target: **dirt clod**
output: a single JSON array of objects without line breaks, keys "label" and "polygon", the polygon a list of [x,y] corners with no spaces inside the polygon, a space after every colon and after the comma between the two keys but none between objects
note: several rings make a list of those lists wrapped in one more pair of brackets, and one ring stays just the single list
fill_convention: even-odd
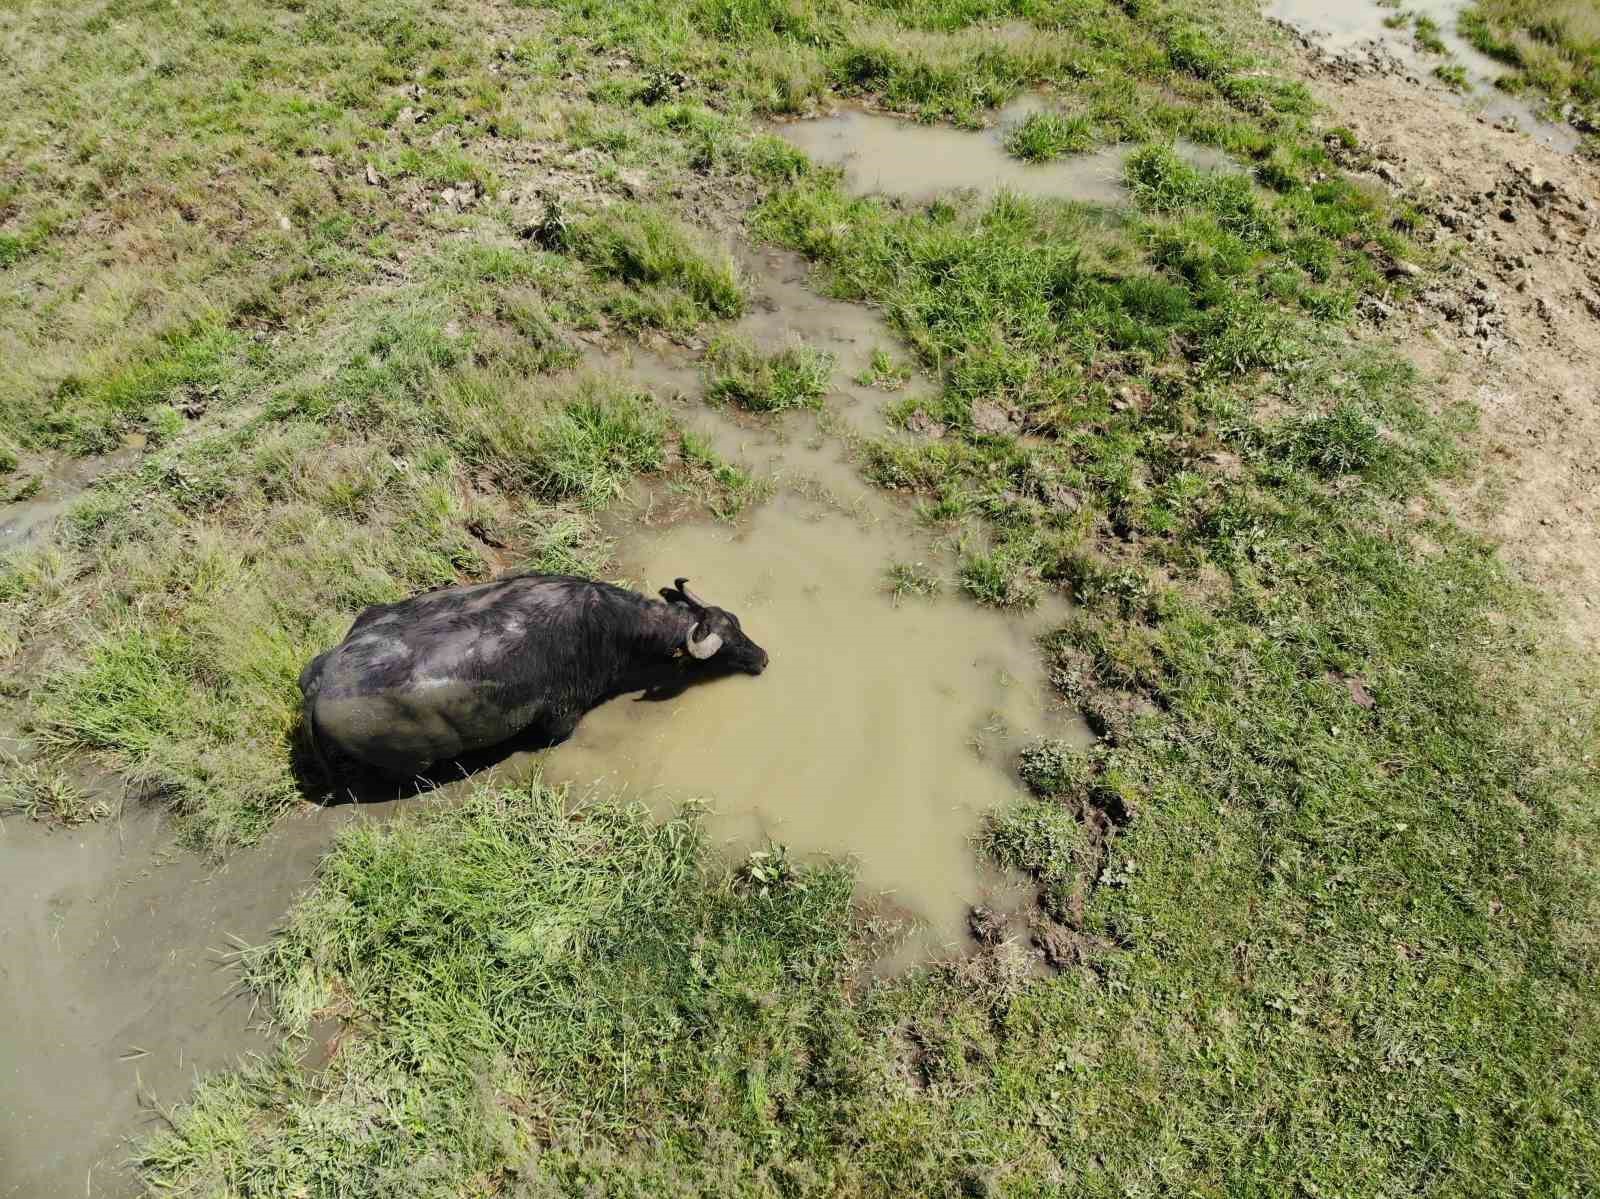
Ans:
[{"label": "dirt clod", "polygon": [[981,402],[973,405],[972,412],[973,425],[976,432],[987,435],[1013,435],[1020,431],[1022,423],[1021,414],[1015,409],[991,402]]},{"label": "dirt clod", "polygon": [[1007,924],[1005,916],[991,908],[981,904],[971,907],[968,914],[968,927],[974,939],[984,946],[991,946],[998,944],[1005,936]]}]

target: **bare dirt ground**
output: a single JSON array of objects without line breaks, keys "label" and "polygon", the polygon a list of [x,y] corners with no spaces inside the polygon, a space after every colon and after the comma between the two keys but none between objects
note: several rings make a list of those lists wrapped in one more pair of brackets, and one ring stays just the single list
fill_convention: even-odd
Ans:
[{"label": "bare dirt ground", "polygon": [[1466,522],[1494,539],[1525,578],[1548,597],[1563,628],[1584,650],[1600,651],[1600,172],[1594,164],[1476,115],[1463,99],[1375,54],[1331,54],[1310,39],[1299,47],[1305,78],[1320,101],[1358,136],[1367,165],[1385,186],[1413,194],[1428,216],[1423,239],[1431,237],[1451,265],[1413,302],[1373,308],[1370,315],[1383,336],[1397,340],[1427,376],[1436,379],[1441,404],[1468,402],[1480,415],[1481,468],[1447,498]]}]

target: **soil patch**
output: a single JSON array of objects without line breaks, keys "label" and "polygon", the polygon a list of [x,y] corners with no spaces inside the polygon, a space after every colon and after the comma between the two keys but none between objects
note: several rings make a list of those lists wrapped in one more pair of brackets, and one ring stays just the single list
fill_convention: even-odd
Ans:
[{"label": "soil patch", "polygon": [[1414,194],[1430,217],[1422,236],[1449,254],[1445,269],[1411,301],[1373,307],[1377,335],[1399,342],[1428,376],[1440,378],[1439,403],[1471,405],[1480,416],[1482,468],[1448,495],[1465,521],[1497,540],[1524,576],[1553,601],[1566,632],[1589,651],[1600,650],[1600,393],[1594,364],[1600,353],[1600,174],[1594,165],[1523,133],[1495,127],[1467,112],[1448,95],[1399,75],[1353,77],[1309,53],[1306,70],[1320,99],[1356,133],[1380,182]]}]

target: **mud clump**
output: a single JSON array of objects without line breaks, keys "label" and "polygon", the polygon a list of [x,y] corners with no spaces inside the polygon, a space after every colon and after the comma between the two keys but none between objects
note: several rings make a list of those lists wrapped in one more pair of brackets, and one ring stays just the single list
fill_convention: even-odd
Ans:
[{"label": "mud clump", "polygon": [[1088,934],[1047,918],[1035,920],[1030,938],[1048,966],[1061,972],[1076,966],[1089,964],[1116,948],[1114,943],[1104,938]]},{"label": "mud clump", "polygon": [[972,906],[968,913],[968,928],[974,940],[985,946],[993,946],[1003,940],[1007,931],[1008,922],[1005,915],[985,905]]}]

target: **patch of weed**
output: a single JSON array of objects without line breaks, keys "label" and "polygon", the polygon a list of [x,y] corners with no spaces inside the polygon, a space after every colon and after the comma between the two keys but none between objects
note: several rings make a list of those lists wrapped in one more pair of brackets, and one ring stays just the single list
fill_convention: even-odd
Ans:
[{"label": "patch of weed", "polygon": [[897,362],[890,351],[879,348],[874,350],[868,367],[859,374],[855,381],[862,386],[873,386],[885,391],[896,391],[909,382],[913,373],[911,367]]},{"label": "patch of weed", "polygon": [[553,500],[575,499],[589,507],[599,507],[620,495],[623,485],[638,473],[659,469],[663,461],[666,421],[659,409],[637,396],[626,395],[611,399],[580,400],[558,411],[543,429],[538,442],[538,461],[532,468],[535,481],[546,496]]},{"label": "patch of weed", "polygon": [[1427,14],[1417,14],[1413,21],[1413,30],[1416,43],[1423,50],[1432,54],[1447,54],[1447,47],[1441,37],[1438,23]]},{"label": "patch of weed", "polygon": [[828,389],[833,363],[832,355],[795,342],[771,354],[764,354],[745,341],[726,339],[714,343],[707,354],[712,367],[706,396],[714,402],[730,402],[754,412],[780,412],[795,408],[819,408]]},{"label": "patch of weed", "polygon": [[1034,113],[1008,130],[1004,139],[1005,149],[1013,156],[1027,161],[1042,162],[1068,155],[1082,153],[1093,145],[1095,140],[1092,124],[1085,117],[1046,111]]},{"label": "patch of weed", "polygon": [[922,562],[897,562],[890,565],[885,572],[885,587],[891,597],[892,602],[897,606],[908,597],[931,598],[939,594],[942,589],[942,580],[937,573]]}]

